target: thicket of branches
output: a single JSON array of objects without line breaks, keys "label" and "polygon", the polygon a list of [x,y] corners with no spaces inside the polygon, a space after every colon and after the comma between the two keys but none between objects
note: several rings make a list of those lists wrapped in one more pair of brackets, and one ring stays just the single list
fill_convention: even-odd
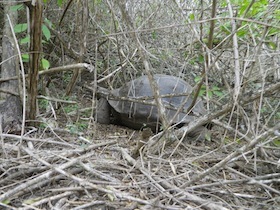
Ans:
[{"label": "thicket of branches", "polygon": [[[243,133],[252,137],[257,135],[266,130],[268,125],[273,126],[279,121],[279,98],[274,95],[270,97],[264,97],[264,89],[274,84],[273,89],[277,89],[280,77],[279,64],[279,6],[272,1],[232,4],[226,1],[212,4],[202,1],[187,2],[183,1],[153,1],[149,2],[141,1],[111,1],[103,2],[95,1],[88,4],[89,14],[88,25],[82,29],[81,14],[84,10],[78,7],[74,9],[75,2],[71,10],[65,12],[64,18],[60,23],[60,38],[55,40],[58,45],[62,40],[63,49],[56,47],[52,52],[50,59],[56,58],[58,63],[62,61],[72,62],[69,58],[76,54],[77,59],[83,38],[87,33],[86,44],[86,49],[83,55],[85,61],[94,65],[97,79],[110,75],[103,86],[114,88],[142,74],[157,73],[169,74],[182,77],[193,85],[197,85],[197,91],[207,99],[207,106],[210,111],[219,110],[224,104],[234,104],[233,109],[237,111],[231,114],[229,119],[221,120],[225,125],[229,123]],[[54,22],[58,19],[51,6],[46,10],[46,14],[51,14],[48,18]],[[249,102],[243,102],[251,93],[261,94]],[[71,20],[74,12],[76,19]],[[144,62],[148,60],[148,67]]]},{"label": "thicket of branches", "polygon": [[[27,127],[25,136],[1,133],[0,194],[0,205],[12,209],[18,207],[25,209],[70,209],[90,209],[96,207],[107,209],[248,209],[273,209],[280,205],[279,199],[280,167],[279,163],[280,139],[280,103],[279,99],[280,81],[280,6],[278,1],[182,1],[141,0],[85,1],[49,1],[43,2],[43,39],[41,57],[45,63],[41,65],[44,70],[39,73],[39,111],[37,117],[42,127]],[[103,127],[94,123],[94,109],[96,102],[94,95],[97,85],[112,89],[143,74],[150,75],[159,73],[174,75],[182,78],[194,86],[194,95],[199,94],[204,100],[208,113],[187,126],[187,131],[211,121],[214,125],[211,141],[188,143],[177,142],[166,147],[153,144],[156,136],[121,130],[118,134],[113,126]],[[132,153],[137,147],[137,141],[148,141],[146,151],[135,158]],[[28,46],[20,41],[26,37],[26,31],[17,34],[21,52],[28,52]],[[19,11],[19,23],[23,24],[29,21],[26,17],[26,8]],[[85,91],[86,86],[92,88],[90,95]],[[85,93],[91,99],[83,101]],[[182,136],[182,131],[176,131],[178,136]],[[26,72],[29,67],[26,62]],[[89,72],[83,69],[94,70]]]}]

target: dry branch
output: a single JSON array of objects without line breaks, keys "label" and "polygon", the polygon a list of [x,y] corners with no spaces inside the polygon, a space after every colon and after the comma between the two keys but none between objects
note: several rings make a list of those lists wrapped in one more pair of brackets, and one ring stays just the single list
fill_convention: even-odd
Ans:
[{"label": "dry branch", "polygon": [[[75,63],[77,64],[73,64],[57,67],[51,68],[47,70],[41,71],[39,72],[39,76],[44,75],[57,73],[65,71],[79,71],[81,69],[85,69],[89,71],[89,72],[93,72],[94,68],[95,67],[91,65],[86,63]],[[0,83],[3,82],[11,80],[15,80],[19,78],[16,76],[12,77],[6,78],[0,78]],[[27,78],[28,76],[27,74],[23,75]]]},{"label": "dry branch", "polygon": [[[56,170],[63,173],[65,172],[63,170],[73,165],[78,163],[81,160],[87,159],[89,157],[93,154],[94,154],[94,151],[93,151],[80,156],[73,159],[61,165],[53,170],[53,166],[47,163],[47,162],[43,160],[41,161],[51,168],[47,171],[41,175],[18,186],[4,193],[5,194],[0,195],[0,201],[2,201],[13,196],[22,191],[24,191],[30,187],[39,183],[45,180],[50,180],[51,177],[55,174]],[[112,142],[107,142],[100,144],[91,146],[90,149],[99,148],[97,147],[113,144],[116,142],[114,141],[110,141]],[[31,157],[36,156],[34,157],[38,156],[36,155],[28,149],[23,147],[22,148],[23,150],[31,155]],[[41,158],[37,158],[35,159],[41,160]],[[85,153],[86,150],[81,151]],[[63,175],[67,175],[67,173]]]},{"label": "dry branch", "polygon": [[[233,109],[234,105],[234,103],[230,102],[229,103],[223,106],[220,110],[213,113],[208,114],[199,118],[188,125],[179,129],[175,131],[173,136],[169,137],[171,142],[173,142],[178,139],[184,138],[188,133],[193,131],[198,127],[206,124],[214,119],[218,118],[228,113]],[[275,91],[279,90],[280,88],[280,83],[278,83],[269,86],[262,91],[256,93],[252,95],[248,96],[250,94],[246,94],[240,98],[244,98],[244,100],[241,100],[240,103],[241,106],[249,103],[256,100],[262,96],[271,95],[275,93]],[[158,150],[154,148],[158,148],[161,147],[157,145],[157,143],[161,137],[161,135],[157,135],[155,138],[151,138],[148,142],[148,146],[147,147],[149,151],[149,152],[153,153],[154,152]]]},{"label": "dry branch", "polygon": [[174,197],[168,192],[175,192],[181,195],[183,195],[183,199],[181,200],[185,200],[193,202],[200,206],[201,206],[206,209],[212,210],[216,209],[219,210],[226,210],[229,208],[226,208],[221,205],[215,204],[210,201],[208,201],[190,193],[186,191],[185,191],[178,187],[171,184],[166,180],[160,178],[156,176],[153,178],[149,171],[142,167],[141,166],[140,162],[136,162],[124,149],[121,149],[122,154],[125,159],[134,167],[141,171],[158,189],[160,192],[171,199]]},{"label": "dry branch", "polygon": [[265,132],[255,138],[249,143],[246,145],[245,145],[238,150],[230,154],[225,158],[221,161],[212,167],[208,169],[204,172],[199,175],[195,177],[190,181],[185,183],[183,187],[187,187],[202,179],[206,176],[212,173],[217,170],[221,169],[223,167],[228,163],[234,159],[236,157],[251,149],[256,146],[259,142],[268,136],[274,133],[275,130],[280,129],[280,122],[279,124]]}]

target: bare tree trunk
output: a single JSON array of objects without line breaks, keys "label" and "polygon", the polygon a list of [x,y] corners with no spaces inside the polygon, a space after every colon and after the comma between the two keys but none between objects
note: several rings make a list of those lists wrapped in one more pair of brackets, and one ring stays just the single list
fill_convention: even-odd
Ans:
[{"label": "bare tree trunk", "polygon": [[[8,4],[4,4],[4,26],[3,30],[2,47],[2,60],[4,61],[1,66],[1,78],[7,78],[18,75],[17,74],[17,70],[19,69],[18,62],[18,56],[16,56],[17,52],[16,51],[16,47],[13,38],[11,28],[8,21],[8,16],[7,18],[8,15],[11,21],[13,27],[17,22],[18,15],[16,11],[11,11],[10,6],[14,5],[12,4],[14,3],[6,3]],[[4,99],[12,93],[16,95],[17,93],[18,95],[18,81],[16,80],[10,80],[0,84],[1,89],[0,96],[3,100]]]},{"label": "bare tree trunk", "polygon": [[43,8],[41,0],[37,0],[33,6],[31,2],[28,6],[29,6],[30,11],[30,50],[29,73],[28,97],[28,119],[31,120],[35,120],[36,118],[37,106],[37,102],[36,100],[38,92],[38,80],[40,65],[41,56],[42,30],[42,12]]},{"label": "bare tree trunk", "polygon": [[[77,19],[77,23],[80,23],[78,31],[79,31],[80,41],[79,46],[80,44],[80,53],[79,57],[77,61],[78,63],[82,63],[84,58],[84,55],[86,51],[87,40],[88,28],[88,1],[82,1],[79,3],[76,4],[80,4],[81,8],[81,12],[77,13],[78,18]],[[70,95],[74,87],[80,76],[80,72],[82,72],[80,70],[74,72],[70,82],[67,87],[66,90],[66,94],[64,95],[68,96]],[[79,6],[78,9],[79,10],[80,10]]]},{"label": "bare tree trunk", "polygon": [[[4,82],[0,84],[1,89],[0,94],[0,126],[1,131],[8,132],[16,132],[20,130],[20,124],[22,120],[22,110],[21,101],[19,95],[18,80],[10,80]],[[4,5],[4,22],[2,42],[2,60],[3,62],[1,66],[1,78],[7,78],[12,77],[17,75],[19,71],[19,67],[18,62],[19,61],[16,49],[16,44],[14,41],[11,28],[16,25],[18,16],[17,11],[13,11],[9,8],[14,5],[12,0],[10,2],[6,1]],[[8,18],[9,17],[12,26],[11,27]]]}]

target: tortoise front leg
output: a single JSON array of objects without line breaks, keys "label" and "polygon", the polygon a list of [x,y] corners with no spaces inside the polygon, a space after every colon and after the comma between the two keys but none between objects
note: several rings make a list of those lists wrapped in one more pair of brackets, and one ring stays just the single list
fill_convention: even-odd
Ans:
[{"label": "tortoise front leg", "polygon": [[110,105],[107,99],[105,98],[100,98],[98,101],[98,102],[96,110],[96,121],[101,124],[110,124]]}]

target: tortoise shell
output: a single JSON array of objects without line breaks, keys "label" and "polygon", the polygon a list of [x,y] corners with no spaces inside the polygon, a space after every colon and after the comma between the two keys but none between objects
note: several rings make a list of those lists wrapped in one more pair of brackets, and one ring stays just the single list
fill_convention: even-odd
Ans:
[{"label": "tortoise shell", "polygon": [[[161,121],[155,101],[154,94],[147,76],[142,76],[129,82],[117,89],[112,90],[110,94],[116,97],[109,97],[108,101],[116,124],[120,124],[135,129],[139,129],[145,126],[151,127],[154,132],[160,129]],[[187,111],[191,105],[193,100],[191,95],[192,91],[192,87],[185,81],[177,77],[168,75],[157,74],[153,76],[159,91],[159,95],[165,108],[165,113],[167,121],[171,124],[182,125],[187,124],[195,119],[199,116],[206,114],[206,111],[201,100],[198,99],[194,107],[187,114]],[[176,116],[176,113],[179,108],[180,110]],[[125,100],[127,98],[130,100]]]}]

